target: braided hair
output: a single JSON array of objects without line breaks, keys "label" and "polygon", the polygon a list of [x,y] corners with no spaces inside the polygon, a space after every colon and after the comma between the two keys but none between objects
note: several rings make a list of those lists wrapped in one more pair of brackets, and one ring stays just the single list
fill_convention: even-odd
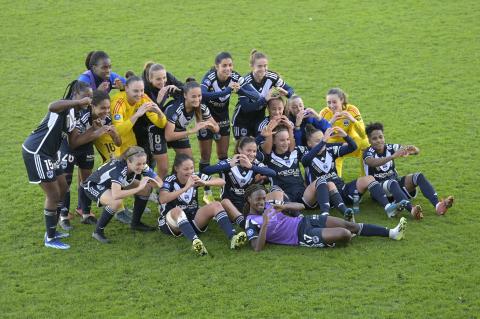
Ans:
[{"label": "braided hair", "polygon": [[257,191],[261,190],[266,191],[265,187],[263,185],[259,184],[251,184],[245,191],[244,196],[245,202],[242,213],[246,217],[248,214],[249,216],[250,209],[250,205],[248,201],[248,197],[249,197],[254,193]]}]

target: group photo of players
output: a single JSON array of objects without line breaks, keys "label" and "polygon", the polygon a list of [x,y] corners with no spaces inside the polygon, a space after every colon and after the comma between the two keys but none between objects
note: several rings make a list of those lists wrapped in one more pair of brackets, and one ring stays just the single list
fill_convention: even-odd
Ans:
[{"label": "group photo of players", "polygon": [[[159,231],[167,236],[184,237],[195,253],[202,256],[210,254],[201,238],[213,218],[226,237],[225,244],[229,249],[238,249],[248,243],[254,251],[264,250],[266,243],[322,248],[347,243],[357,236],[376,236],[399,240],[404,238],[408,219],[421,220],[424,214],[444,215],[454,202],[453,195],[439,196],[426,176],[419,171],[401,177],[396,170],[396,160],[402,161],[421,153],[417,146],[389,142],[388,137],[388,123],[373,122],[365,125],[359,108],[351,104],[345,91],[337,87],[331,88],[318,97],[322,104],[315,107],[305,107],[300,89],[283,79],[278,72],[270,70],[268,55],[253,49],[249,58],[250,71],[244,76],[234,70],[234,59],[229,52],[221,52],[212,58],[213,66],[200,81],[190,78],[179,80],[160,63],[147,61],[140,73],[129,71],[123,76],[113,72],[111,57],[105,51],[91,51],[86,58],[84,72],[66,86],[65,96],[50,103],[45,117],[24,141],[22,151],[29,182],[39,185],[45,194],[44,210],[45,232],[43,242],[46,247],[65,250],[71,247],[65,240],[73,229],[71,207],[80,216],[82,224],[93,228],[92,238],[103,244],[110,243],[107,226],[113,218],[137,232]],[[390,229],[379,225],[356,222],[355,217],[361,211],[362,198],[367,194],[384,209],[386,219],[398,219],[397,225]],[[141,221],[150,200],[158,207],[158,225],[149,225]],[[345,157],[355,157],[357,178],[350,181],[343,178]],[[425,209],[415,203],[418,189],[432,206]],[[198,142],[200,160],[196,164],[191,144]],[[230,99],[235,93],[239,99],[230,113]],[[123,200],[133,196],[133,208],[129,209]],[[78,203],[71,203],[71,191],[77,191]],[[78,170],[78,183],[72,184],[75,165]],[[95,149],[104,163],[95,163]],[[174,149],[175,158],[168,159],[168,149]],[[93,206],[100,207],[100,213],[94,214]],[[214,188],[219,190],[220,198],[214,196]],[[211,154],[215,143],[216,156]],[[235,145],[230,146],[233,135]]]}]

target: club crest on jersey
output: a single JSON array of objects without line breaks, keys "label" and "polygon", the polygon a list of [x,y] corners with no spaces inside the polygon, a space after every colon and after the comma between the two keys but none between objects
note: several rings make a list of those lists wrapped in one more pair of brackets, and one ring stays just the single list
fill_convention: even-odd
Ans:
[{"label": "club crest on jersey", "polygon": [[248,237],[253,236],[254,233],[253,229],[248,229],[247,232],[247,236],[250,236]]},{"label": "club crest on jersey", "polygon": [[343,122],[344,126],[348,126],[350,123],[351,122],[347,119],[346,118]]},{"label": "club crest on jersey", "polygon": [[120,120],[121,119],[121,115],[119,114],[115,114],[114,117],[115,120]]},{"label": "club crest on jersey", "polygon": [[100,183],[99,185],[97,185],[98,190],[102,191],[103,190],[105,189],[105,186],[101,185]]},{"label": "club crest on jersey", "polygon": [[247,134],[247,129],[246,128],[242,128],[240,131],[241,136],[246,136]]},{"label": "club crest on jersey", "polygon": [[53,171],[49,170],[50,171],[47,171],[46,175],[48,176],[46,177],[50,179],[53,178],[54,174]]}]

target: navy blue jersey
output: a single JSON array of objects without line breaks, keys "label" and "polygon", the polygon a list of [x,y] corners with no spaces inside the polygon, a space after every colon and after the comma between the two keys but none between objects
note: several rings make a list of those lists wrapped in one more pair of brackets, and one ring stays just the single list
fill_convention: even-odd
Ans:
[{"label": "navy blue jersey", "polygon": [[276,176],[270,177],[271,184],[278,186],[291,197],[289,193],[296,193],[298,188],[304,189],[304,181],[301,174],[300,166],[300,162],[303,157],[308,151],[307,147],[298,146],[291,152],[287,151],[286,153],[279,155],[273,151],[271,154],[266,154],[262,152],[258,153],[261,161],[268,167],[276,172]]},{"label": "navy blue jersey", "polygon": [[[264,118],[264,119],[259,125],[257,129],[257,132],[255,137],[256,141],[257,144],[261,144],[265,141],[265,137],[262,136],[261,133],[264,128],[268,125],[270,121],[270,117],[268,116]],[[291,126],[294,127],[294,123],[290,121]]]},{"label": "navy blue jersey", "polygon": [[[167,203],[162,213],[164,216],[172,209],[176,207],[180,208],[184,211],[187,216],[188,220],[193,220],[197,211],[199,208],[198,196],[198,192],[197,187],[193,186],[183,193],[177,198]],[[164,191],[173,192],[183,188],[186,185],[179,183],[177,176],[173,174],[165,177],[162,188],[161,187],[160,191]],[[211,180],[210,176],[204,174],[196,173],[199,178],[205,181]]]},{"label": "navy blue jersey", "polygon": [[[103,187],[106,189],[111,189],[112,183],[117,183],[123,188],[129,186],[137,178],[137,174],[133,173],[128,173],[127,166],[127,161],[120,159],[112,159],[102,165],[94,172],[88,177],[84,183],[87,185],[92,184],[97,185],[98,190]],[[145,167],[141,175],[149,177],[154,178],[158,175],[146,164]]]},{"label": "navy blue jersey", "polygon": [[267,102],[265,98],[272,87],[280,87],[286,90],[288,93],[287,97],[291,97],[294,93],[293,89],[286,83],[283,80],[278,74],[272,71],[267,71],[265,76],[259,84],[255,81],[252,73],[250,73],[244,77],[244,82],[240,85],[245,85],[249,84],[258,92],[259,97],[255,99],[239,92],[239,99],[234,112],[233,119],[234,125],[249,123],[253,121],[257,121],[265,117],[265,110]]},{"label": "navy blue jersey", "polygon": [[231,76],[227,80],[222,82],[218,79],[216,70],[211,68],[205,75],[201,83],[202,95],[202,102],[206,104],[215,118],[223,118],[228,115],[230,98],[231,96],[232,90],[229,86],[232,82],[236,83],[245,82],[238,72],[232,71]]},{"label": "navy blue jersey", "polygon": [[[335,164],[335,160],[340,157],[352,152],[357,148],[356,143],[348,135],[345,139],[348,145],[344,145],[340,143],[326,143],[322,141],[309,151],[302,159],[302,164],[307,168],[308,166],[307,182],[310,183],[314,181],[318,178],[325,181],[333,181],[339,178]],[[318,153],[323,147],[324,145],[326,149],[319,154]]]},{"label": "navy blue jersey", "polygon": [[395,164],[394,159],[380,166],[376,167],[371,167],[366,164],[365,161],[368,158],[382,158],[387,157],[392,155],[401,148],[401,144],[385,144],[384,150],[382,154],[378,154],[373,147],[370,147],[364,151],[363,155],[363,159],[365,168],[366,175],[370,175],[374,177],[379,182],[385,181],[391,179],[398,179],[398,174],[395,168]]},{"label": "navy blue jersey", "polygon": [[276,175],[275,171],[266,167],[263,163],[260,163],[256,158],[254,161],[250,170],[237,165],[237,166],[230,167],[231,159],[221,161],[215,165],[204,168],[203,172],[210,175],[216,173],[221,173],[221,178],[225,180],[225,184],[222,188],[222,192],[221,193],[222,199],[227,198],[231,200],[235,204],[244,203],[244,194],[247,187],[255,183],[255,175],[260,174],[265,176],[272,177]]},{"label": "navy blue jersey", "polygon": [[74,129],[75,125],[75,112],[73,108],[71,108],[59,113],[48,112],[38,127],[27,137],[22,146],[25,151],[32,154],[41,154],[55,158],[62,142],[63,137]]},{"label": "navy blue jersey", "polygon": [[[183,101],[179,103],[179,104],[175,103],[169,106],[166,111],[165,114],[169,122],[175,125],[174,132],[184,132],[192,121],[195,115],[195,110],[193,110],[189,113],[186,112],[185,106]],[[205,104],[201,104],[200,107],[201,108],[202,120],[207,120],[212,117],[208,108]]]}]

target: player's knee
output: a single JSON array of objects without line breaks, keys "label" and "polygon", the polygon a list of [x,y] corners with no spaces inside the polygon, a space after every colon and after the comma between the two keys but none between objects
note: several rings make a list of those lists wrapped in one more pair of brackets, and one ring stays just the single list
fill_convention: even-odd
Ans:
[{"label": "player's knee", "polygon": [[332,182],[327,182],[327,186],[329,191],[335,190],[337,189],[335,184]]},{"label": "player's knee", "polygon": [[176,207],[169,211],[169,213],[174,220],[176,221],[180,220],[184,218],[186,219],[186,216],[183,210],[178,207]]},{"label": "player's knee", "polygon": [[340,230],[340,234],[339,234],[342,239],[342,241],[347,241],[347,242],[351,240],[352,236],[352,232],[350,230],[343,228]]},{"label": "player's knee", "polygon": [[212,202],[209,205],[215,213],[217,213],[224,210],[224,208],[220,202],[216,201]]}]

